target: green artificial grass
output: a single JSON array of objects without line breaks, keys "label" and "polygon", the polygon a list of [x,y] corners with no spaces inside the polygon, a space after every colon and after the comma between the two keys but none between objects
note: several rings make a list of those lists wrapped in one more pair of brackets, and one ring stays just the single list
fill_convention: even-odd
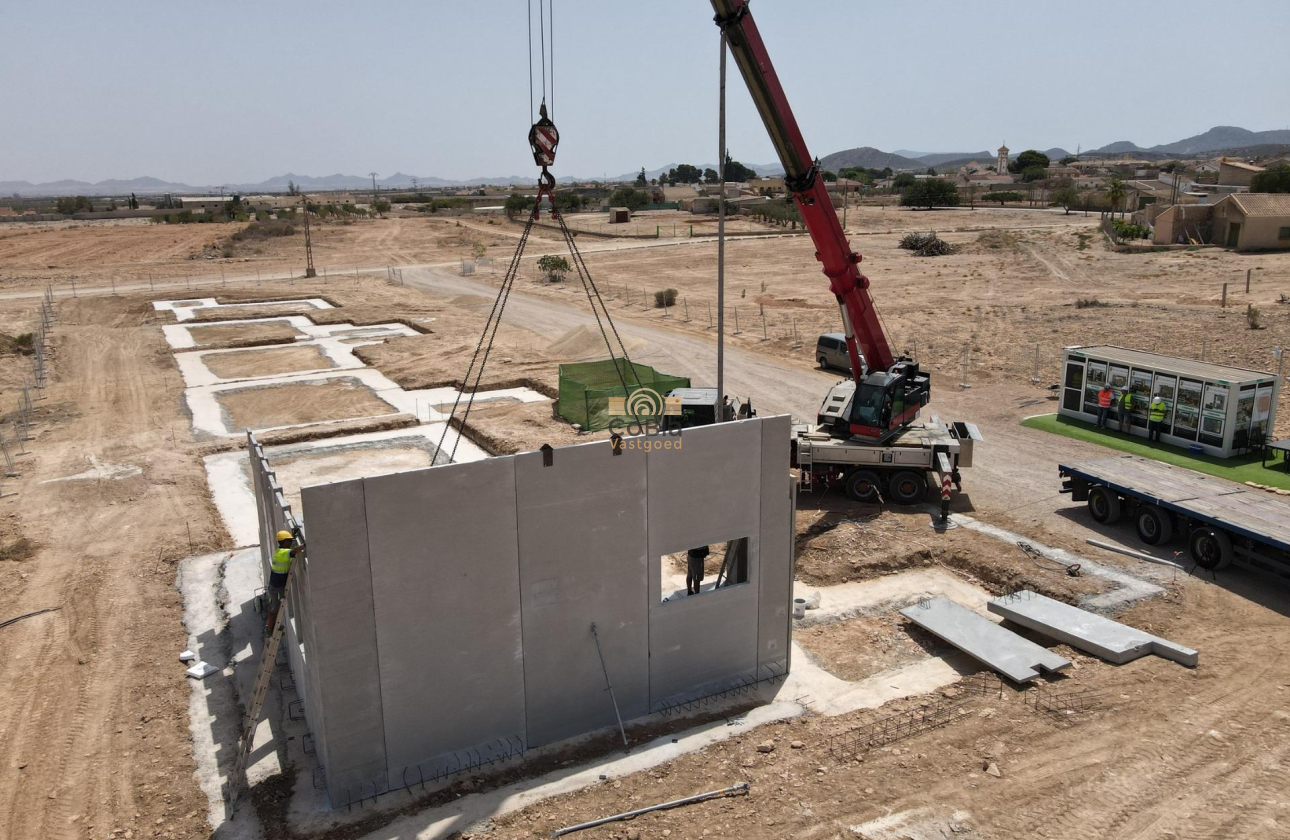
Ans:
[{"label": "green artificial grass", "polygon": [[1197,455],[1167,444],[1150,442],[1142,438],[1129,436],[1109,429],[1099,429],[1090,424],[1054,414],[1028,418],[1021,422],[1024,426],[1091,443],[1154,460],[1183,467],[1239,483],[1250,481],[1269,486],[1290,490],[1290,475],[1286,472],[1279,453],[1274,463],[1270,452],[1267,467],[1262,465],[1260,456],[1249,454],[1223,459],[1207,455]]}]

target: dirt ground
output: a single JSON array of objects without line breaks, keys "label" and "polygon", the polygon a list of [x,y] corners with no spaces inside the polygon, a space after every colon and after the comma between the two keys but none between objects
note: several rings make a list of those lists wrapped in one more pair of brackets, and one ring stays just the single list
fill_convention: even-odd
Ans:
[{"label": "dirt ground", "polygon": [[190,326],[190,333],[198,348],[210,348],[254,345],[294,340],[301,332],[285,322],[275,323],[239,325]]},{"label": "dirt ground", "polygon": [[[461,382],[492,302],[482,293],[435,294],[387,282],[382,266],[453,265],[480,243],[502,263],[519,236],[509,223],[448,218],[399,218],[321,227],[314,243],[317,264],[351,268],[308,283],[221,282],[220,275],[267,273],[299,263],[300,242],[264,241],[233,260],[197,258],[234,226],[80,225],[0,228],[0,334],[30,332],[38,299],[13,297],[54,281],[60,292],[50,388],[37,403],[35,433],[0,494],[0,620],[54,605],[62,608],[0,630],[0,837],[207,837],[205,800],[195,784],[187,715],[189,688],[176,657],[185,640],[172,568],[180,557],[229,547],[208,490],[178,376],[151,300],[213,294],[226,301],[324,295],[339,308],[307,313],[319,323],[404,321],[423,333],[360,349],[360,358],[409,389]],[[587,837],[915,838],[1213,838],[1290,836],[1281,776],[1289,760],[1290,600],[1284,587],[1236,570],[1210,582],[1184,576],[1118,618],[1202,651],[1193,671],[1152,657],[1117,668],[1058,647],[1075,665],[1051,690],[1096,689],[1100,705],[1061,724],[1032,712],[1017,693],[967,699],[960,687],[941,692],[966,703],[954,724],[841,764],[828,755],[828,737],[936,699],[917,698],[835,718],[812,716],[764,727],[636,775],[549,800],[490,821],[488,838],[534,837],[563,825],[747,780],[751,795],[655,814],[589,832]],[[988,437],[956,508],[1051,545],[1087,553],[1086,535],[1115,536],[1058,495],[1055,461],[1100,449],[1018,427],[1021,417],[1053,410],[1042,386],[1056,379],[1059,347],[1079,343],[1120,343],[1268,369],[1271,346],[1290,342],[1290,308],[1275,301],[1290,289],[1290,254],[1244,255],[1211,249],[1135,255],[1107,251],[1089,218],[1012,210],[913,212],[886,208],[849,209],[848,222],[890,332],[939,376],[936,409],[978,421]],[[825,585],[935,565],[998,593],[1029,585],[1066,601],[1101,590],[1101,580],[1038,565],[1017,548],[965,529],[935,536],[925,515],[855,506],[834,494],[798,502],[798,577]],[[778,364],[765,377],[810,377],[814,334],[837,329],[836,308],[804,237],[730,242],[726,298],[742,320],[730,343]],[[581,245],[617,319],[705,341],[715,253],[711,244],[588,240]],[[797,640],[828,669],[849,680],[925,657],[930,643],[890,616],[868,616],[808,629]],[[481,389],[528,384],[554,396],[557,363],[587,356],[586,332],[507,320],[500,330]],[[239,424],[266,425],[393,410],[369,392],[300,385],[311,393],[239,393],[222,397]],[[538,404],[477,406],[469,429],[494,451],[587,440]],[[79,284],[200,275],[206,282],[143,293],[66,298],[71,274]],[[289,327],[203,325],[193,330],[204,347],[291,339]],[[921,260],[895,248],[901,230],[935,229],[962,249],[953,256]],[[0,412],[10,411],[31,361],[18,352],[0,353]],[[116,480],[45,482],[85,471],[86,455],[142,471]],[[521,291],[561,306],[578,306],[578,294],[522,274]],[[681,312],[640,306],[643,289],[678,288]],[[1247,301],[1260,307],[1265,329],[1250,330],[1243,313]],[[964,344],[971,347],[967,391],[956,391]],[[239,371],[257,368],[250,353],[219,357]],[[324,457],[291,469],[352,469]],[[557,252],[559,243],[538,233],[529,250]],[[1036,345],[1040,348],[1040,387],[1031,386]],[[1229,283],[1229,309],[1219,308],[1222,282]],[[1254,268],[1251,295],[1243,294],[1246,268]],[[1278,434],[1290,434],[1290,414],[1282,412]],[[355,280],[352,266],[378,268]]]},{"label": "dirt ground", "polygon": [[229,427],[235,429],[276,427],[397,413],[397,409],[378,397],[365,385],[357,381],[342,378],[314,382],[257,386],[220,392],[216,398],[229,418]]},{"label": "dirt ground", "polygon": [[281,374],[322,369],[332,367],[334,362],[316,345],[304,345],[211,354],[203,358],[204,365],[220,379],[230,379],[251,376]]}]

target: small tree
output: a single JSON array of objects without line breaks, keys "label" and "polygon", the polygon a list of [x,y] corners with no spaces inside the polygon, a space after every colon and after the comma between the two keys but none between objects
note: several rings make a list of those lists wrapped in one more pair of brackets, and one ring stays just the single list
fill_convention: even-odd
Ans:
[{"label": "small tree", "polygon": [[655,308],[664,308],[674,306],[678,292],[673,288],[654,292],[654,301]]},{"label": "small tree", "polygon": [[1251,193],[1290,193],[1290,164],[1282,164],[1274,168],[1255,174],[1251,180],[1250,189]]},{"label": "small tree", "polygon": [[956,206],[960,203],[956,185],[949,181],[931,178],[919,180],[901,192],[900,206],[919,207],[930,209],[935,206]]},{"label": "small tree", "polygon": [[1080,197],[1079,192],[1072,186],[1065,186],[1055,190],[1052,197],[1053,203],[1064,207],[1065,215],[1069,215],[1072,207],[1078,204]]},{"label": "small tree", "polygon": [[1005,202],[1011,201],[1014,202],[1020,201],[1024,198],[1021,193],[1014,191],[991,191],[982,196],[982,200],[988,202],[997,201],[1002,207]]},{"label": "small tree", "polygon": [[565,279],[565,275],[570,271],[570,266],[566,258],[556,255],[545,255],[538,259],[537,266],[539,271],[543,272],[548,282],[561,282]]},{"label": "small tree", "polygon": [[1042,169],[1046,169],[1050,162],[1047,154],[1031,149],[1022,152],[1008,164],[1008,170],[1014,174],[1023,173],[1028,169],[1036,166]]}]

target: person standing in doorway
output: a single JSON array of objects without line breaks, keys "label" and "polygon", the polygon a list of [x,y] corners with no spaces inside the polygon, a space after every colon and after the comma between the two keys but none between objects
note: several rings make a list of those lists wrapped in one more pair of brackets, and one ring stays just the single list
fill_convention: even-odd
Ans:
[{"label": "person standing in doorway", "polygon": [[1131,432],[1131,417],[1133,402],[1133,396],[1130,390],[1126,387],[1117,402],[1119,426],[1121,432],[1127,434]]},{"label": "person standing in doorway", "polygon": [[687,595],[699,594],[705,571],[704,567],[706,559],[710,554],[708,545],[687,550]]},{"label": "person standing in doorway", "polygon": [[1109,385],[1104,383],[1098,392],[1097,397],[1097,428],[1106,428],[1108,415],[1113,401],[1113,392]]},{"label": "person standing in doorway", "polygon": [[1148,413],[1149,424],[1148,428],[1150,441],[1159,442],[1168,410],[1168,406],[1160,394],[1156,393],[1149,404]]}]

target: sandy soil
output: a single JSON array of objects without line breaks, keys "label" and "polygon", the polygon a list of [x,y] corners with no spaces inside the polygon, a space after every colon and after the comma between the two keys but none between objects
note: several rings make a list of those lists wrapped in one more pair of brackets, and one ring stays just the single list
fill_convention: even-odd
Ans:
[{"label": "sandy soil", "polygon": [[190,334],[198,347],[205,348],[252,345],[293,340],[304,333],[284,322],[261,324],[197,326],[190,327]]},{"label": "sandy soil", "polygon": [[[1283,588],[1235,570],[1210,583],[1181,576],[1165,596],[1136,606],[1120,619],[1201,650],[1201,667],[1191,670],[1150,658],[1117,668],[1059,649],[1078,665],[1057,686],[1100,690],[1103,706],[1067,727],[1033,715],[1016,695],[973,700],[955,725],[840,766],[827,756],[827,737],[930,700],[923,697],[864,713],[778,724],[636,775],[494,819],[490,838],[529,837],[566,824],[749,779],[751,797],[656,814],[599,831],[605,837],[744,836],[750,838],[884,836],[850,827],[890,815],[912,814],[906,836],[1193,838],[1290,835],[1279,779],[1290,756],[1290,722],[1283,696],[1290,681],[1290,599]],[[0,834],[13,837],[204,836],[204,800],[193,781],[186,711],[189,691],[174,655],[184,640],[171,566],[178,557],[222,547],[226,538],[208,499],[203,470],[181,409],[181,385],[148,300],[180,296],[164,294],[62,300],[50,394],[38,405],[37,435],[0,501],[0,615],[62,605],[62,610],[5,627],[0,677]],[[1267,369],[1270,346],[1290,340],[1290,308],[1275,303],[1290,274],[1290,255],[1242,255],[1212,250],[1123,256],[1106,250],[1083,217],[1013,210],[916,213],[888,208],[852,209],[847,216],[888,326],[901,347],[914,348],[937,376],[936,413],[978,421],[987,436],[955,507],[1049,544],[1087,553],[1087,535],[1132,540],[1123,529],[1103,528],[1058,493],[1055,461],[1105,451],[1017,426],[1023,416],[1053,410],[1042,386],[1057,377],[1057,351],[1064,344],[1111,341],[1176,352],[1204,343],[1207,358]],[[103,280],[185,265],[204,271],[206,291],[229,301],[320,294],[344,307],[310,314],[322,323],[403,320],[429,332],[360,350],[361,357],[407,388],[460,381],[491,304],[477,286],[434,295],[372,277],[223,288],[216,262],[186,260],[214,227],[20,230],[44,243],[0,237],[0,267],[12,292],[68,273]],[[831,495],[800,500],[798,570],[803,581],[838,582],[934,563],[998,593],[1025,583],[1070,600],[1102,584],[1034,566],[1020,550],[961,529],[937,538],[923,514],[875,512]],[[804,237],[729,243],[727,300],[739,309],[743,332],[729,343],[749,352],[728,370],[739,386],[811,408],[829,377],[811,371],[813,333],[836,328],[836,310]],[[714,251],[709,244],[592,243],[582,245],[623,329],[661,358],[692,356],[711,339],[701,307],[711,297]],[[517,240],[508,226],[475,220],[407,218],[322,227],[314,247],[331,265],[448,264],[468,256],[474,240],[502,259]],[[544,306],[511,303],[482,387],[531,382],[551,389],[558,361],[587,348],[561,313],[586,304],[577,293],[523,278],[520,288]],[[813,628],[798,638],[812,655],[848,677],[877,672],[920,655],[925,645],[884,616]],[[393,410],[365,390],[231,394],[239,424],[291,423]],[[472,430],[523,448],[585,439],[550,418],[549,404],[488,406],[471,415]],[[952,257],[921,260],[895,248],[898,230],[934,228],[964,248]],[[642,280],[679,289],[692,314],[623,305]],[[141,465],[143,473],[116,481],[39,483],[83,471],[87,452],[108,463]],[[0,299],[0,333],[28,331],[36,300]],[[286,465],[309,479],[348,474],[357,462],[329,455]],[[270,242],[242,271],[298,262],[298,243]],[[21,356],[0,355],[0,399],[11,401],[28,363]],[[295,332],[249,335],[240,327],[202,326],[199,340],[219,343],[289,337]],[[1269,328],[1250,331],[1242,316],[1244,271],[1256,266],[1251,296]],[[963,344],[973,347],[968,391],[956,391]],[[1041,349],[1041,387],[1030,385],[1035,345]],[[536,235],[530,251],[558,251],[558,243]],[[408,453],[359,462],[397,467]],[[1237,310],[1217,307],[1223,281]],[[759,306],[765,308],[769,341],[761,341]],[[1108,306],[1075,307],[1080,298],[1096,298]],[[981,772],[986,761],[998,763],[999,778]],[[791,347],[794,320],[805,347]]]},{"label": "sandy soil", "polygon": [[209,370],[221,379],[231,379],[250,376],[280,374],[329,368],[334,366],[332,360],[317,345],[289,346],[242,351],[210,354],[203,357],[203,362]]},{"label": "sandy soil", "polygon": [[342,378],[318,382],[249,387],[245,389],[225,391],[218,394],[217,400],[229,417],[229,427],[237,429],[250,428],[255,429],[375,416],[396,413],[396,409],[378,397],[366,386],[357,381]]}]

